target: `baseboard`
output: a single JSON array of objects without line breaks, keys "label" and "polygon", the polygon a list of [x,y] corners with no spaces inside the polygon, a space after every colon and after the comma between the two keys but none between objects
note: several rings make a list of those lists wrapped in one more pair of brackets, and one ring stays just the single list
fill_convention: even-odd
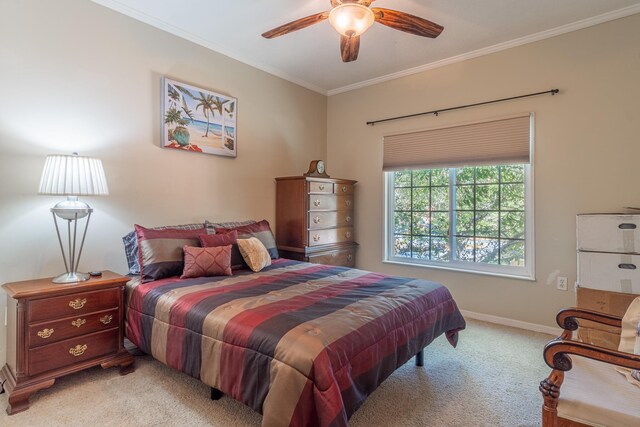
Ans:
[{"label": "baseboard", "polygon": [[517,328],[537,332],[545,333],[557,337],[563,332],[560,328],[553,327],[531,323],[507,318],[464,310],[460,310],[464,317],[488,322]]}]

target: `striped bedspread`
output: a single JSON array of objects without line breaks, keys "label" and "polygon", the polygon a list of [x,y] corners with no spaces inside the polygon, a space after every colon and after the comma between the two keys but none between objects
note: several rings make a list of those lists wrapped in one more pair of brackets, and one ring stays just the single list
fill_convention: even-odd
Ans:
[{"label": "striped bedspread", "polygon": [[234,276],[186,279],[170,278],[142,284],[131,282],[128,286],[127,337],[139,348],[163,363],[190,375],[246,404],[263,415],[263,426],[345,426],[353,413],[383,380],[443,332],[452,345],[456,345],[458,331],[464,329],[465,322],[449,292],[444,286],[428,281],[391,276],[354,269],[279,259],[259,273],[241,271]]}]

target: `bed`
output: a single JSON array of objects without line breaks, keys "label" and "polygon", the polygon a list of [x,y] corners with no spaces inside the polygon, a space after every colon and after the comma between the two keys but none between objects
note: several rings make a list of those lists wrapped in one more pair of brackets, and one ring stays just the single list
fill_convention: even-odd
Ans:
[{"label": "bed", "polygon": [[209,386],[242,402],[263,415],[262,426],[346,426],[349,418],[382,381],[440,335],[445,334],[451,345],[456,346],[459,331],[465,328],[465,322],[447,288],[434,282],[379,274],[356,269],[277,259],[270,266],[257,273],[246,270],[235,272],[233,276],[209,277],[189,279],[169,278],[143,283],[134,279],[127,285],[127,336],[139,348],[161,362],[200,380]]}]

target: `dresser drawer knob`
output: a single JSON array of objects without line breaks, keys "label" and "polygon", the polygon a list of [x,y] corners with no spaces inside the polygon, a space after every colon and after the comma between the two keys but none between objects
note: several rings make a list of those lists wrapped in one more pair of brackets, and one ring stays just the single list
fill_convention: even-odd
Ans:
[{"label": "dresser drawer knob", "polygon": [[622,223],[618,225],[619,230],[620,229],[626,230],[631,229],[636,229],[637,227],[637,225],[632,223]]},{"label": "dresser drawer knob", "polygon": [[321,222],[321,218],[318,216],[317,216],[313,218],[313,222],[316,224],[319,224]]},{"label": "dresser drawer knob", "polygon": [[350,207],[352,203],[351,200],[346,200],[345,203],[346,206],[349,207]]},{"label": "dresser drawer knob", "polygon": [[87,301],[86,299],[82,299],[78,298],[74,300],[69,302],[69,306],[74,309],[79,309],[83,308]]},{"label": "dresser drawer knob", "polygon": [[86,319],[82,319],[78,318],[78,319],[71,322],[72,326],[79,328],[86,323]]},{"label": "dresser drawer knob", "polygon": [[46,328],[42,330],[37,332],[37,334],[40,338],[44,339],[48,338],[54,333],[54,329],[53,329]]},{"label": "dresser drawer knob", "polygon": [[322,191],[325,189],[325,185],[324,184],[320,184],[319,186],[319,190]]},{"label": "dresser drawer knob", "polygon": [[348,189],[347,186],[342,186],[342,192],[345,193],[346,193]]},{"label": "dresser drawer knob", "polygon": [[69,349],[69,353],[75,357],[82,355],[87,349],[88,348],[86,344],[84,345],[77,345],[74,347]]},{"label": "dresser drawer knob", "polygon": [[314,202],[314,206],[317,207],[319,207],[321,204],[320,200],[315,200]]},{"label": "dresser drawer knob", "polygon": [[623,269],[634,270],[637,268],[635,264],[627,263],[622,263],[618,265],[618,268]]},{"label": "dresser drawer knob", "polygon": [[112,315],[105,315],[99,319],[101,323],[105,324],[106,325],[110,323],[112,321],[113,317]]},{"label": "dresser drawer knob", "polygon": [[313,241],[316,242],[318,242],[320,239],[321,238],[319,234],[315,234],[313,237]]},{"label": "dresser drawer knob", "polygon": [[352,218],[349,216],[346,217],[346,222],[349,223],[352,221]]},{"label": "dresser drawer knob", "polygon": [[346,238],[351,238],[352,233],[350,232],[346,232],[345,235]]},{"label": "dresser drawer knob", "polygon": [[353,259],[353,255],[352,254],[349,254],[347,255],[347,259],[350,263]]}]

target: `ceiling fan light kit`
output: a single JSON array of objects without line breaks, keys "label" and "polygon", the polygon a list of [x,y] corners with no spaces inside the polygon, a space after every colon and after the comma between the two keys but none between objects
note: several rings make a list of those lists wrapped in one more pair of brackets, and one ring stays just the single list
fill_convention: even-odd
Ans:
[{"label": "ceiling fan light kit", "polygon": [[374,22],[374,14],[372,10],[367,7],[356,3],[350,4],[343,4],[336,7],[331,10],[328,18],[330,23],[338,33],[344,36],[349,37],[359,36],[369,29]]},{"label": "ceiling fan light kit", "polygon": [[340,41],[341,55],[343,62],[351,62],[357,60],[360,43],[360,36],[375,22],[397,30],[424,37],[435,38],[445,29],[440,25],[422,18],[403,12],[381,8],[373,8],[369,7],[374,0],[330,0],[332,8],[330,11],[322,12],[293,21],[275,28],[262,34],[267,39],[275,38],[307,27],[327,19],[334,28],[340,35]]}]

